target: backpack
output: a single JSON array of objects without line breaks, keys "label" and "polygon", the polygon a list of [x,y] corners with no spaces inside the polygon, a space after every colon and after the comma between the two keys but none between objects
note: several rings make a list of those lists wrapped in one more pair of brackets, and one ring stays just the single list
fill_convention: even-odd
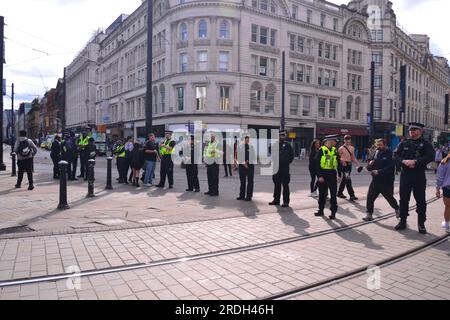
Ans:
[{"label": "backpack", "polygon": [[32,153],[32,151],[29,144],[28,140],[24,140],[19,143],[18,150],[18,154],[23,157],[29,157]]}]

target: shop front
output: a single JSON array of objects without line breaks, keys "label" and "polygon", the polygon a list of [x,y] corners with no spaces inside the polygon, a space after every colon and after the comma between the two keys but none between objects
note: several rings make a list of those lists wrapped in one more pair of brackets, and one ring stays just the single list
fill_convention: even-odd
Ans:
[{"label": "shop front", "polygon": [[363,149],[368,148],[369,142],[369,130],[368,126],[340,126],[329,124],[319,124],[318,122],[317,127],[316,135],[318,139],[322,139],[328,135],[341,135],[342,137],[341,141],[345,135],[352,135],[352,142],[355,149],[356,156],[360,158],[363,153]]}]

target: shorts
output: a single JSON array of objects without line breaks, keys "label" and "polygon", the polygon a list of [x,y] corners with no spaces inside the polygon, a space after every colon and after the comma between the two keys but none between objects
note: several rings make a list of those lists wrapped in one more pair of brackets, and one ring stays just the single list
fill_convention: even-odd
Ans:
[{"label": "shorts", "polygon": [[449,199],[450,199],[450,188],[446,187],[447,188],[443,188],[443,197]]}]

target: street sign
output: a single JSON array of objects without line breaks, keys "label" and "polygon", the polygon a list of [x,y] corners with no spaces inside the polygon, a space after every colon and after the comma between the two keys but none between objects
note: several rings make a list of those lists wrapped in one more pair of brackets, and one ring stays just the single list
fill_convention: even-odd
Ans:
[{"label": "street sign", "polygon": [[295,132],[292,132],[288,133],[288,138],[291,139],[296,139],[297,137],[297,133]]}]

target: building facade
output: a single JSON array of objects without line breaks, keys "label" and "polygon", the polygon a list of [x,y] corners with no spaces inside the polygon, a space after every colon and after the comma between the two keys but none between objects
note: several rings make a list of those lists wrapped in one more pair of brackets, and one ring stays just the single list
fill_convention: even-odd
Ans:
[{"label": "building facade", "polygon": [[[153,121],[155,132],[160,134],[166,129],[188,128],[195,121],[202,121],[205,128],[224,130],[279,128],[281,115],[282,57],[284,51],[286,59],[286,97],[285,102],[286,126],[293,134],[293,144],[297,154],[303,148],[307,148],[313,138],[329,134],[352,134],[360,150],[369,144],[368,116],[370,101],[370,63],[376,61],[375,106],[376,136],[388,138],[394,144],[400,133],[400,124],[416,120],[425,122],[434,139],[437,132],[447,130],[443,122],[443,89],[448,90],[448,78],[441,74],[447,67],[445,61],[430,54],[427,36],[408,35],[398,27],[391,3],[385,0],[353,1],[348,5],[337,6],[322,0],[256,0],[198,1],[163,0],[154,2],[153,62]],[[147,4],[145,1],[138,9],[107,32],[98,44],[98,63],[96,67],[95,123],[106,127],[109,135],[145,137],[145,111],[147,39]],[[400,122],[399,66],[409,64],[411,69],[408,80],[409,93],[405,115]],[[80,73],[93,66],[85,61],[78,69]],[[84,88],[80,87],[68,89],[68,96]],[[69,98],[67,116],[73,116],[70,112]]]}]

